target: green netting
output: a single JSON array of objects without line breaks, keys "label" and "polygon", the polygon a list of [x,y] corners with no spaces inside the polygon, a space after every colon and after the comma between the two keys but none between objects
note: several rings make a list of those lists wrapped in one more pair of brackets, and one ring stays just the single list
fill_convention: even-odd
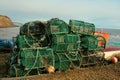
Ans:
[{"label": "green netting", "polygon": [[37,43],[37,41],[31,37],[23,35],[24,36],[18,36],[17,38],[18,48],[28,48],[34,46],[35,43]]},{"label": "green netting", "polygon": [[69,22],[70,30],[75,33],[88,34],[89,34],[89,35],[94,33],[95,31],[95,25],[94,24],[81,21],[75,20],[70,20]]},{"label": "green netting", "polygon": [[55,55],[55,68],[60,70],[61,71],[70,69],[70,63],[69,59],[64,55],[67,53],[57,53],[53,54]]},{"label": "green netting", "polygon": [[75,34],[53,34],[52,37],[52,44],[63,43],[80,43],[80,39],[79,35]]},{"label": "green netting", "polygon": [[70,57],[68,58],[72,60],[71,63],[70,67],[72,68],[79,67],[80,67],[80,61],[81,57],[79,52],[77,51],[69,51],[68,57]]},{"label": "green netting", "polygon": [[105,47],[106,42],[104,38],[105,37],[100,36],[96,36],[90,35],[89,36],[85,36],[81,37],[81,45],[82,47],[87,49],[90,50],[103,50]]},{"label": "green netting", "polygon": [[93,35],[93,34],[95,31],[95,25],[91,23],[84,22],[84,27],[85,25],[84,30],[84,34],[89,34]]},{"label": "green netting", "polygon": [[63,43],[65,43],[65,34],[53,34],[52,37],[52,44]]},{"label": "green netting", "polygon": [[70,30],[75,33],[83,33],[84,31],[83,32],[84,28],[84,22],[82,21],[74,20],[70,20],[69,22]]},{"label": "green netting", "polygon": [[18,48],[21,48],[19,49],[24,48],[37,47],[44,47],[48,45],[48,41],[46,37],[44,36],[46,35],[40,35],[32,37],[32,36],[23,35],[19,35],[17,38],[17,42]]},{"label": "green netting", "polygon": [[54,19],[49,20],[47,26],[47,30],[49,34],[55,34],[68,33],[69,29],[68,31],[68,26],[64,21],[57,18],[52,18]]},{"label": "green netting", "polygon": [[10,69],[9,73],[11,77],[17,77],[24,76],[26,73],[26,71],[24,71],[23,67],[16,64],[13,64]]},{"label": "green netting", "polygon": [[79,50],[80,46],[80,44],[74,43],[59,43],[57,44],[53,44],[52,46],[53,50],[58,52],[69,51],[74,51]]},{"label": "green netting", "polygon": [[80,65],[80,57],[78,53],[76,52],[71,52],[67,53],[55,53],[55,68],[61,70],[61,71],[71,69],[69,68],[79,67]]},{"label": "green netting", "polygon": [[36,68],[38,69],[25,70],[23,66],[17,64],[13,64],[13,66],[12,64],[9,72],[10,77],[18,77],[30,75],[37,75],[38,74],[40,69]]},{"label": "green netting", "polygon": [[76,43],[68,43],[67,47],[67,51],[79,50],[80,46],[80,44]]},{"label": "green netting", "polygon": [[79,60],[80,59],[80,55],[78,51],[69,51],[67,55],[69,58],[69,59],[74,60]]},{"label": "green netting", "polygon": [[65,38],[65,42],[68,43],[80,43],[80,39],[79,35],[75,34],[66,34]]},{"label": "green netting", "polygon": [[96,50],[97,48],[97,42],[98,42],[95,37],[91,35],[92,36],[85,36],[81,37],[81,45],[82,47],[87,49],[90,50]]},{"label": "green netting", "polygon": [[46,67],[50,65],[54,65],[54,63],[53,50],[51,49],[34,49],[28,48],[26,49],[22,49],[20,52],[20,56],[22,65],[24,66],[26,70],[40,68]]},{"label": "green netting", "polygon": [[56,44],[53,44],[52,47],[53,50],[59,52],[67,51],[67,44],[65,43],[60,43]]}]

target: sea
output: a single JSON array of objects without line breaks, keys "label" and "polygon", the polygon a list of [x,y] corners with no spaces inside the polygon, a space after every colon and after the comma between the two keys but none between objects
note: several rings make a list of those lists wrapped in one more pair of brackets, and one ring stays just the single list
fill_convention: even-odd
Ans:
[{"label": "sea", "polygon": [[[107,45],[114,46],[120,46],[120,29],[111,29],[101,28],[103,31],[103,32],[107,33],[111,34],[110,35]],[[12,38],[17,36],[18,35],[19,35],[20,26],[16,27],[12,27],[6,28],[0,28],[0,39],[5,39],[12,40]],[[99,31],[100,29],[100,28],[96,28],[96,31]]]}]

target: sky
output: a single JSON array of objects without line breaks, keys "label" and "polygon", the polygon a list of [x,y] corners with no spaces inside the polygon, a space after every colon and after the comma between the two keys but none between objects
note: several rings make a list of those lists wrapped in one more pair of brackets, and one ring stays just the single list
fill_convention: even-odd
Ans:
[{"label": "sky", "polygon": [[71,19],[83,21],[91,23],[94,23],[97,28],[111,28],[120,29],[120,0],[0,0],[0,15],[5,15],[11,18],[13,22],[25,23],[31,21],[40,20],[44,20],[46,21],[51,19],[52,18],[59,18],[63,20],[68,23],[69,23],[70,18]]}]

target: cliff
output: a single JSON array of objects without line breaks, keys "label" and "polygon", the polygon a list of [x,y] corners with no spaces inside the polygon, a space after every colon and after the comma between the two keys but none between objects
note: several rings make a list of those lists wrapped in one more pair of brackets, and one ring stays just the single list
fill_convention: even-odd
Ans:
[{"label": "cliff", "polygon": [[14,25],[11,19],[10,18],[6,16],[0,15],[0,27],[13,27]]}]

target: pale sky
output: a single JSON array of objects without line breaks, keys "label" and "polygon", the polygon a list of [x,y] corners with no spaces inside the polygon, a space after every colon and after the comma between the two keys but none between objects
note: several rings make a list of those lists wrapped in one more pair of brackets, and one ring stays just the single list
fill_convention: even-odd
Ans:
[{"label": "pale sky", "polygon": [[16,22],[25,23],[29,21],[40,20],[44,20],[46,21],[52,18],[59,18],[67,22],[68,23],[70,19],[80,20],[83,21],[93,23],[95,24],[97,28],[113,28],[120,29],[120,0],[0,0],[0,15],[4,15],[8,16],[13,20],[11,21]]}]

